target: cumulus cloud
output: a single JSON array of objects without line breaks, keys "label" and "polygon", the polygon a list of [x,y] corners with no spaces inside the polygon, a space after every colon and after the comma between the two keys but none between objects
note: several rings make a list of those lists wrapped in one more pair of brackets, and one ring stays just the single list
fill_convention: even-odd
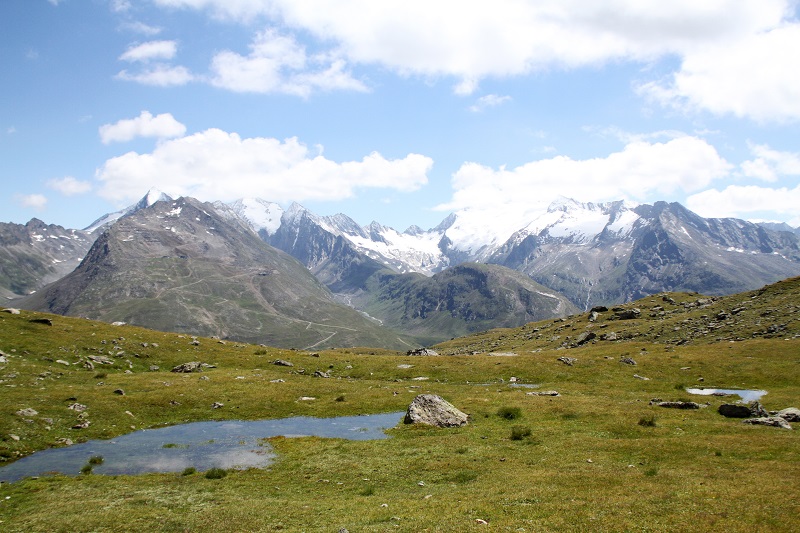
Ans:
[{"label": "cumulus cloud", "polygon": [[800,176],[800,154],[774,150],[766,145],[751,145],[751,150],[756,158],[745,161],[740,165],[744,176],[756,178],[768,182],[776,182],[780,176]]},{"label": "cumulus cloud", "polygon": [[704,217],[729,217],[744,218],[753,213],[771,212],[795,217],[789,222],[795,226],[800,225],[800,217],[797,213],[797,207],[800,203],[800,185],[793,188],[784,187],[771,188],[749,185],[731,185],[722,190],[711,189],[695,194],[687,198],[687,207]]},{"label": "cumulus cloud", "polygon": [[469,110],[473,112],[480,112],[488,108],[499,106],[511,100],[511,96],[501,96],[494,94],[490,94],[480,97],[476,102],[476,103],[469,107]]},{"label": "cumulus cloud", "polygon": [[19,204],[26,208],[32,208],[37,210],[41,210],[45,208],[48,200],[44,195],[40,194],[32,194],[28,195],[16,195],[15,198]]},{"label": "cumulus cloud", "polygon": [[601,158],[578,160],[563,156],[533,161],[512,169],[502,167],[495,169],[475,163],[465,163],[452,175],[453,198],[447,203],[437,207],[441,210],[479,210],[489,206],[496,212],[498,205],[509,216],[518,216],[522,222],[531,213],[535,213],[559,196],[568,196],[580,201],[596,201],[626,199],[645,202],[652,195],[666,195],[678,192],[694,192],[708,187],[714,180],[727,176],[732,168],[707,141],[694,137],[685,136],[660,143],[637,141],[629,143],[620,151]]},{"label": "cumulus cloud", "polygon": [[185,67],[181,66],[174,66],[163,64],[157,64],[140,72],[132,73],[126,70],[120,71],[115,77],[121,80],[132,81],[146,85],[165,87],[184,85],[194,80],[195,76]]},{"label": "cumulus cloud", "polygon": [[[154,0],[163,7],[207,10],[217,17],[246,21],[259,17],[280,23],[328,43],[351,64],[379,64],[400,73],[428,76],[452,76],[460,80],[455,87],[457,94],[472,94],[482,78],[513,76],[554,68],[571,68],[600,65],[612,61],[648,61],[669,55],[701,57],[704,49],[738,44],[745,50],[754,36],[780,27],[792,13],[792,0],[716,0],[710,3],[690,0],[612,0],[588,3],[582,0],[563,0],[559,2],[464,2],[460,0],[381,2],[370,0],[321,0],[313,2],[292,0]],[[791,58],[782,58],[778,53],[771,62],[791,66]],[[748,81],[749,74],[744,66],[738,73],[741,81]]]},{"label": "cumulus cloud", "polygon": [[759,122],[775,121],[780,122],[800,120],[800,71],[795,66],[800,63],[800,24],[788,24],[775,29],[691,51],[685,55],[679,70],[666,81],[641,84],[639,91],[667,105],[689,109],[703,109],[719,115],[728,114],[752,119]]},{"label": "cumulus cloud", "polygon": [[160,60],[170,60],[177,54],[177,45],[176,41],[168,40],[161,40],[157,41],[151,41],[136,45],[131,45],[118,59],[130,62],[148,62],[155,59]]},{"label": "cumulus cloud", "polygon": [[108,160],[95,174],[101,185],[100,196],[123,203],[137,198],[154,183],[172,195],[188,195],[205,200],[231,200],[244,196],[261,196],[275,201],[336,200],[352,197],[358,188],[384,188],[407,192],[416,190],[427,183],[427,174],[432,166],[432,159],[412,153],[401,159],[387,159],[375,151],[358,161],[335,162],[313,153],[295,137],[282,141],[272,138],[246,138],[217,129],[209,130],[160,143],[152,153],[141,154],[132,152]]},{"label": "cumulus cloud", "polygon": [[49,180],[47,186],[57,191],[66,196],[70,196],[87,193],[92,189],[90,182],[78,180],[70,175],[62,178]]},{"label": "cumulus cloud", "polygon": [[154,116],[149,111],[142,111],[137,118],[120,120],[113,124],[100,125],[99,132],[102,141],[105,145],[114,142],[126,142],[138,137],[170,138],[183,136],[186,131],[186,126],[179,122],[169,113],[165,113]]},{"label": "cumulus cloud", "polygon": [[304,48],[297,43],[292,37],[281,35],[274,30],[267,30],[258,34],[250,46],[251,52],[246,56],[230,51],[222,51],[214,56],[211,66],[211,83],[216,86],[238,92],[270,93],[274,92],[308,96],[313,89],[330,90],[338,89],[364,91],[366,87],[346,70],[346,63],[340,59],[331,59],[325,56],[308,57]]}]

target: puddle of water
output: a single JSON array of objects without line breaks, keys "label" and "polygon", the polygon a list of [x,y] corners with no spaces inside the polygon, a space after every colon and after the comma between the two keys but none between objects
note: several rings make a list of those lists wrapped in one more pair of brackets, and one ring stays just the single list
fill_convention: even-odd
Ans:
[{"label": "puddle of water", "polygon": [[539,388],[542,386],[539,384],[519,383],[511,383],[510,385],[511,387],[528,388]]},{"label": "puddle of water", "polygon": [[691,394],[704,395],[738,395],[741,399],[742,402],[758,401],[763,395],[767,394],[767,391],[761,390],[735,389],[700,388],[687,388],[686,391]]},{"label": "puddle of water", "polygon": [[269,437],[280,436],[292,437],[309,436],[355,440],[371,440],[388,438],[384,430],[398,425],[404,411],[386,414],[329,418],[296,417],[276,420],[198,422],[136,432],[108,440],[96,440],[70,446],[39,451],[0,468],[0,481],[11,482],[30,476],[38,476],[56,472],[68,475],[77,475],[90,458],[96,456],[103,456],[103,463],[92,468],[95,474],[130,475],[154,472],[180,472],[191,466],[202,472],[211,468],[242,469],[267,466],[275,456],[270,445],[262,440]]}]

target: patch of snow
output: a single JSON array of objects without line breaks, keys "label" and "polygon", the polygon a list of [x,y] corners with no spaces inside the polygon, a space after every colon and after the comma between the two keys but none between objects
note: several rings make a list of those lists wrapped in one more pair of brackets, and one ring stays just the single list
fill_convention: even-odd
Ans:
[{"label": "patch of snow", "polygon": [[175,207],[172,211],[167,212],[166,216],[171,216],[175,217],[179,216],[182,210],[182,207],[178,206],[179,207]]}]

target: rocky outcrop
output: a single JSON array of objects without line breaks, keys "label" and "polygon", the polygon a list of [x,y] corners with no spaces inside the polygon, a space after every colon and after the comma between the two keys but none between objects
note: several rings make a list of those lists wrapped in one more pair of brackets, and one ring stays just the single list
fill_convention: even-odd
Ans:
[{"label": "rocky outcrop", "polygon": [[171,372],[180,373],[184,373],[203,372],[203,364],[197,360],[192,362],[187,362],[176,366],[171,369]]},{"label": "rocky outcrop", "polygon": [[718,413],[726,417],[737,418],[746,418],[769,417],[769,415],[759,402],[755,401],[746,404],[723,404],[718,407]]},{"label": "rocky outcrop", "polygon": [[405,424],[417,423],[440,427],[458,427],[466,425],[468,421],[468,415],[459,410],[454,406],[439,396],[431,394],[423,394],[417,396],[411,403],[408,408],[404,421]]},{"label": "rocky outcrop", "polygon": [[789,422],[800,422],[800,409],[792,407],[778,411],[775,416],[782,418]]},{"label": "rocky outcrop", "polygon": [[745,420],[744,419],[744,423],[756,425],[762,425],[792,430],[792,426],[783,418],[775,416],[777,417],[765,417],[753,418]]}]

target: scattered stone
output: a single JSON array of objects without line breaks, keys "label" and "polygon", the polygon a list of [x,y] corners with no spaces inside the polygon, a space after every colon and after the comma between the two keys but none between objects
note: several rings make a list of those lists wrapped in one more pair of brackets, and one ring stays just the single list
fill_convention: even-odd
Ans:
[{"label": "scattered stone", "polygon": [[304,396],[299,398],[300,401],[311,401],[316,400],[316,397],[312,397]]},{"label": "scattered stone", "polygon": [[115,389],[113,392],[113,394],[120,395],[120,396],[124,396],[125,394],[124,390],[122,389]]},{"label": "scattered stone", "polygon": [[38,411],[32,408],[25,408],[16,412],[17,415],[23,417],[33,417],[38,415]]},{"label": "scattered stone", "polygon": [[188,344],[195,346],[199,346],[200,344],[199,340],[195,338],[193,338],[193,340]]},{"label": "scattered stone", "polygon": [[90,425],[90,421],[88,420],[84,420],[80,422],[74,425],[73,425],[71,429],[85,429],[89,427]]},{"label": "scattered stone", "polygon": [[468,421],[468,415],[462,412],[439,396],[431,394],[423,394],[417,396],[408,407],[406,415],[404,419],[404,423],[420,423],[430,425],[437,427],[458,427],[466,425]]},{"label": "scattered stone", "polygon": [[66,366],[70,366],[70,364],[69,362],[64,360],[59,359],[55,361],[56,363],[61,364]]},{"label": "scattered stone", "polygon": [[277,379],[273,380],[270,380],[270,383],[283,383],[286,381],[283,379]]},{"label": "scattered stone", "polygon": [[8,434],[9,438],[14,441],[20,441],[20,437],[14,434]]},{"label": "scattered stone", "polygon": [[559,361],[569,366],[573,366],[574,363],[578,360],[575,358],[563,356],[556,359]]},{"label": "scattered stone", "polygon": [[580,346],[590,341],[594,340],[598,336],[593,332],[584,332],[577,336],[572,346]]},{"label": "scattered stone", "polygon": [[313,376],[315,377],[326,378],[330,378],[330,374],[326,372],[318,370],[314,372]]},{"label": "scattered stone", "polygon": [[223,403],[219,402],[214,402],[211,406],[212,409],[218,409],[223,407],[224,405]]},{"label": "scattered stone", "polygon": [[633,366],[637,365],[636,361],[626,356],[621,356],[619,362],[625,364]]},{"label": "scattered stone", "polygon": [[591,311],[588,317],[588,321],[591,322],[595,322],[599,316],[599,315],[600,314],[595,311]]},{"label": "scattered stone", "polygon": [[440,354],[434,350],[427,348],[418,348],[420,349],[415,349],[407,351],[406,355],[413,356],[437,356]]},{"label": "scattered stone", "polygon": [[150,365],[149,368],[150,371],[159,371],[160,369],[161,368],[157,365]]},{"label": "scattered stone", "polygon": [[537,391],[527,392],[526,395],[535,396],[549,396],[553,397],[560,396],[559,392],[554,390],[549,390],[551,391]]},{"label": "scattered stone", "polygon": [[743,421],[744,423],[756,425],[762,425],[792,430],[792,427],[785,418],[775,416],[777,417],[767,417],[751,418]]},{"label": "scattered stone", "polygon": [[662,401],[660,402],[656,402],[655,405],[666,408],[683,409],[699,409],[701,405],[695,402],[673,401]]},{"label": "scattered stone", "polygon": [[612,332],[605,333],[600,336],[600,339],[606,341],[616,341],[618,338],[617,333],[612,331]]},{"label": "scattered stone", "polygon": [[113,364],[113,360],[105,356],[89,355],[88,354],[88,359],[97,364],[111,365]]},{"label": "scattered stone", "polygon": [[397,365],[397,368],[402,369],[409,369],[413,367],[415,365],[405,364],[404,364]]},{"label": "scattered stone", "polygon": [[485,520],[481,519],[477,519],[475,520],[476,524],[483,525],[488,525],[488,522]]},{"label": "scattered stone", "polygon": [[67,408],[73,410],[77,412],[82,412],[86,410],[88,406],[78,403],[72,403],[74,404],[70,404]]},{"label": "scattered stone", "polygon": [[15,315],[19,315],[20,314],[20,310],[15,308],[6,308],[2,311]]},{"label": "scattered stone", "polygon": [[420,376],[418,377],[411,378],[412,381],[426,381],[430,379],[428,377]]},{"label": "scattered stone", "polygon": [[601,305],[596,306],[592,307],[590,311],[593,312],[599,313],[608,311],[608,307]]},{"label": "scattered stone", "polygon": [[122,326],[126,325],[126,322],[120,321],[116,321],[111,323],[112,326]]},{"label": "scattered stone", "polygon": [[67,446],[71,446],[73,443],[72,439],[61,437],[56,439],[56,444],[61,444]]},{"label": "scattered stone", "polygon": [[320,354],[315,352],[313,353],[311,353],[310,356],[313,357],[319,358],[320,356]]},{"label": "scattered stone", "polygon": [[188,362],[178,365],[171,369],[171,372],[180,373],[184,373],[203,372],[203,364],[197,360],[192,362]]},{"label": "scattered stone", "polygon": [[630,309],[625,309],[615,310],[615,317],[620,320],[627,320],[639,318],[641,314],[641,310],[637,308]]},{"label": "scattered stone", "polygon": [[789,422],[800,422],[800,409],[791,407],[778,411],[775,415]]},{"label": "scattered stone", "polygon": [[633,377],[637,379],[644,380],[650,380],[650,378],[646,377],[636,374],[634,374]]},{"label": "scattered stone", "polygon": [[288,367],[294,367],[293,363],[290,362],[285,360],[278,359],[272,362],[273,365]]},{"label": "scattered stone", "polygon": [[35,318],[29,319],[29,322],[33,323],[42,324],[50,326],[54,325],[53,324],[52,320],[49,318],[39,317],[41,318]]},{"label": "scattered stone", "polygon": [[518,354],[514,352],[490,352],[486,355],[488,356],[499,357],[514,357],[518,356]]}]

